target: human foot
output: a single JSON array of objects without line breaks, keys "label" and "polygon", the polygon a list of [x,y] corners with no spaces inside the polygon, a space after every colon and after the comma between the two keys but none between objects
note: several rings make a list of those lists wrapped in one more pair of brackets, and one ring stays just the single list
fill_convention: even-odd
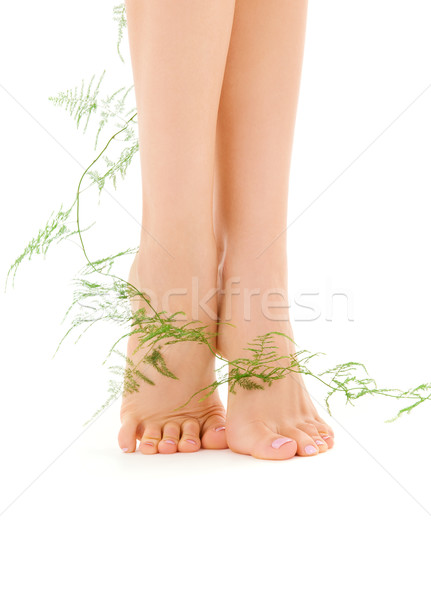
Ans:
[{"label": "human foot", "polygon": [[[227,417],[227,443],[233,451],[263,459],[283,460],[296,456],[313,456],[331,449],[334,443],[334,432],[319,415],[312,402],[300,374],[292,372],[263,390],[252,390],[236,387],[236,394],[229,394]],[[275,336],[274,341],[279,355],[288,356],[297,351],[292,340],[293,335],[288,316],[287,304],[280,309],[268,306],[269,290],[277,290],[278,295],[286,286],[286,282],[272,275],[271,264],[265,269],[259,270],[262,286],[256,286],[256,276],[243,268],[237,270],[246,274],[240,278],[236,278],[238,285],[234,293],[231,285],[235,278],[229,277],[225,270],[225,282],[232,282],[225,287],[221,303],[221,322],[232,322],[236,327],[221,324],[217,340],[219,352],[229,360],[246,355],[244,347],[256,337],[276,330],[290,337]],[[289,360],[283,360],[277,366],[289,366]]]},{"label": "human foot", "polygon": [[270,387],[263,390],[245,390],[238,387],[236,394],[229,395],[227,418],[227,439],[229,447],[236,452],[250,455],[262,459],[288,459],[295,455],[304,456],[313,456],[332,448],[334,441],[333,431],[318,414],[299,375],[291,373],[281,380],[274,382]]},{"label": "human foot", "polygon": [[[121,411],[122,426],[118,435],[119,446],[125,452],[134,452],[136,448],[136,441],[140,440],[139,451],[144,454],[171,454],[177,452],[196,452],[199,448],[218,449],[227,448],[225,429],[225,410],[216,392],[200,403],[198,395],[184,407],[179,409],[196,392],[214,382],[214,358],[207,346],[192,341],[173,344],[162,349],[162,353],[169,368],[179,379],[173,379],[158,373],[150,365],[139,366],[140,371],[154,382],[154,386],[142,381],[138,391],[124,396]],[[154,262],[144,265],[135,259],[130,272],[129,282],[143,292],[142,279],[138,274],[144,272],[151,275],[156,287],[160,286],[166,291],[167,282],[160,281],[160,269],[154,269]],[[136,350],[139,342],[138,334],[129,336],[127,354],[135,365],[143,358],[146,348]],[[142,308],[142,301],[132,300],[132,309]],[[157,284],[155,274],[158,270]]]}]

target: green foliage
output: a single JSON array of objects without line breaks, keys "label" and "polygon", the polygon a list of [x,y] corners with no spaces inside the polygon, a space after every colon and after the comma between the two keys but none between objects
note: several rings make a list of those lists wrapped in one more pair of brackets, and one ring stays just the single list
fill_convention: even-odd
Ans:
[{"label": "green foliage", "polygon": [[[83,80],[81,85],[48,98],[53,104],[66,110],[79,128],[84,122],[83,133],[87,131],[90,119],[99,119],[93,150],[98,148],[101,132],[111,127],[114,131],[80,178],[73,203],[65,210],[62,204],[58,211],[52,213],[45,226],[41,228],[10,267],[7,278],[12,274],[14,279],[18,268],[25,258],[30,259],[36,254],[45,255],[50,247],[73,236],[77,237],[85,258],[85,264],[76,279],[72,302],[64,317],[71,322],[59,345],[73,332],[79,333],[76,342],[97,323],[114,323],[123,330],[108,352],[105,362],[115,356],[121,357],[123,366],[113,365],[109,367],[113,377],[110,381],[107,400],[90,419],[90,421],[114,401],[124,395],[138,392],[142,384],[155,385],[151,373],[177,379],[165,360],[164,349],[170,345],[185,342],[193,342],[204,345],[215,355],[213,333],[197,321],[190,321],[178,326],[178,313],[170,315],[154,310],[148,297],[126,281],[113,273],[114,267],[120,259],[136,253],[137,249],[127,249],[97,260],[89,259],[82,234],[89,229],[81,226],[81,194],[89,188],[96,187],[99,196],[109,181],[116,190],[119,174],[123,180],[131,163],[139,148],[135,107],[128,106],[129,94],[134,85],[124,86],[101,98],[101,87],[106,70],[97,81],[94,74],[87,85]],[[249,390],[263,390],[278,380],[295,373],[318,380],[323,386],[327,408],[334,395],[341,394],[349,405],[366,395],[389,397],[409,402],[407,406],[398,411],[392,421],[431,398],[431,383],[423,384],[405,391],[378,387],[374,379],[370,378],[363,364],[349,361],[317,374],[309,365],[321,354],[302,350],[286,355],[279,355],[276,337],[285,335],[279,332],[270,332],[253,340],[244,348],[245,356],[229,361],[219,356],[222,364],[216,371],[216,378],[210,385],[193,394],[186,404],[199,394],[201,401],[212,394],[220,385],[227,385],[230,393],[235,394],[238,388]],[[117,25],[117,53],[124,64],[120,48],[127,22],[125,4],[114,6],[113,17]],[[134,334],[135,350],[128,357],[116,348],[120,343],[129,339]],[[138,300],[142,306],[139,310],[132,311],[130,302]],[[115,158],[106,154],[112,149],[114,140],[117,151]],[[88,181],[87,187],[83,188],[84,181]],[[103,165],[96,169],[98,163]]]},{"label": "green foliage", "polygon": [[413,408],[426,401],[431,399],[431,383],[422,384],[416,387],[404,391],[394,388],[383,388],[379,387],[374,379],[369,377],[366,367],[362,363],[354,362],[347,362],[326,370],[318,375],[314,373],[305,365],[300,365],[298,372],[310,376],[324,384],[327,390],[325,401],[329,414],[331,414],[329,401],[335,393],[341,393],[344,397],[347,404],[354,406],[355,401],[367,395],[372,396],[378,396],[391,398],[399,400],[413,400],[414,402],[401,410],[391,419],[385,422],[392,422],[404,414],[408,414]]},{"label": "green foliage", "polygon": [[75,285],[72,302],[65,315],[63,321],[70,317],[70,325],[60,342],[55,353],[56,354],[64,341],[71,333],[80,331],[75,343],[91,328],[97,323],[106,322],[112,322],[121,326],[127,323],[132,319],[129,305],[130,291],[128,284],[114,279],[110,282],[97,282],[82,278],[77,278],[73,281]]},{"label": "green foliage", "polygon": [[120,46],[124,36],[124,32],[126,28],[127,24],[126,15],[126,8],[124,3],[120,4],[121,5],[116,5],[113,9],[113,15],[114,21],[116,21],[118,25],[117,32],[117,51],[120,58],[124,64],[124,59],[120,51]]},{"label": "green foliage", "polygon": [[128,166],[129,167],[134,156],[139,151],[139,144],[137,140],[131,145],[125,148],[121,151],[119,158],[115,161],[112,160],[106,156],[103,157],[107,165],[108,169],[102,174],[95,170],[87,172],[92,183],[96,184],[100,194],[106,184],[107,180],[111,180],[116,190],[117,188],[117,175],[120,174],[123,180],[125,177]]},{"label": "green foliage", "polygon": [[[90,82],[86,85],[83,79],[78,92],[78,86],[59,93],[55,96],[51,96],[48,98],[55,106],[64,108],[76,123],[77,129],[79,129],[80,123],[85,121],[83,132],[84,134],[87,130],[91,115],[99,115],[99,122],[94,144],[94,149],[98,148],[97,147],[102,129],[112,122],[117,128],[123,126],[127,121],[132,113],[136,113],[135,107],[128,107],[127,102],[130,93],[134,86],[124,86],[107,95],[105,98],[99,98],[100,94],[100,86],[107,70],[104,70],[93,90],[93,85],[96,76],[92,75]],[[125,136],[124,141],[136,140],[136,122],[134,127],[130,127]]]},{"label": "green foliage", "polygon": [[[13,273],[13,280],[17,270],[24,259],[30,259],[36,254],[45,255],[54,242],[59,243],[74,236],[81,237],[81,232],[86,231],[79,222],[79,207],[80,197],[83,192],[92,186],[96,186],[100,195],[105,186],[110,181],[117,190],[117,177],[125,178],[127,170],[139,149],[139,145],[137,136],[136,109],[127,108],[126,101],[128,94],[133,87],[123,87],[108,96],[103,100],[99,100],[100,85],[106,71],[104,71],[95,88],[92,88],[95,78],[94,74],[85,90],[85,85],[83,80],[79,93],[77,86],[74,90],[68,90],[50,98],[54,105],[65,108],[79,127],[80,123],[86,118],[84,132],[86,131],[90,116],[99,114],[100,118],[94,148],[98,145],[100,131],[109,123],[115,122],[117,129],[110,137],[96,157],[81,176],[75,198],[72,204],[65,210],[62,205],[56,213],[53,212],[44,226],[40,228],[37,234],[28,244],[10,267],[7,278]],[[107,156],[106,152],[115,140],[122,147],[119,154],[115,160]],[[108,168],[100,172],[92,168],[103,159]],[[86,188],[82,189],[84,180],[88,180],[89,184]],[[76,212],[75,220],[72,215],[75,208]]]},{"label": "green foliage", "polygon": [[99,273],[111,273],[114,263],[119,259],[123,257],[132,255],[133,256],[137,253],[138,249],[137,247],[135,248],[130,248],[116,253],[116,254],[96,260],[93,260],[91,264],[87,264],[83,267],[81,271],[82,275],[91,275],[94,271],[95,267]]},{"label": "green foliage", "polygon": [[322,353],[311,353],[305,349],[286,355],[279,355],[275,341],[275,336],[289,337],[279,332],[271,332],[263,336],[259,336],[245,348],[249,355],[227,363],[230,369],[227,371],[224,364],[218,369],[219,375],[213,383],[195,393],[189,401],[195,396],[204,394],[200,401],[211,395],[220,385],[227,384],[231,393],[236,393],[237,386],[250,390],[264,389],[265,385],[270,386],[275,381],[283,378],[291,374],[298,374],[310,377],[320,382],[323,386],[324,399],[328,412],[332,415],[329,400],[336,394],[341,394],[344,398],[346,403],[354,406],[354,401],[366,395],[383,396],[395,399],[414,400],[412,404],[402,409],[391,419],[386,422],[392,422],[404,414],[408,414],[413,408],[426,401],[431,399],[431,383],[423,384],[405,391],[378,387],[375,380],[369,377],[366,368],[362,363],[354,362],[342,363],[317,374],[307,365]]},{"label": "green foliage", "polygon": [[98,105],[98,99],[101,82],[107,70],[104,70],[95,88],[91,89],[96,75],[92,76],[89,83],[86,87],[83,79],[79,91],[77,86],[73,89],[69,89],[64,92],[57,93],[57,96],[50,96],[48,99],[56,106],[62,107],[69,112],[70,115],[76,123],[78,129],[82,120],[85,121],[83,132],[86,132],[91,115],[97,111]]},{"label": "green foliage", "polygon": [[[402,391],[397,389],[393,390],[387,390],[388,393],[383,394],[398,399],[414,400],[411,404],[399,410],[397,414],[392,418],[387,420],[386,422],[393,422],[403,415],[408,414],[415,408],[424,402],[431,400],[431,383],[427,383],[411,388],[406,391]],[[384,389],[381,393],[386,392]]]},{"label": "green foliage", "polygon": [[[113,122],[116,128],[121,128],[127,121],[132,114],[136,114],[135,107],[130,108],[127,104],[128,96],[134,86],[132,85],[127,88],[123,86],[109,95],[105,99],[101,99],[100,103],[98,107],[100,122],[95,140],[94,149],[96,149],[98,144],[100,132],[107,124]],[[137,123],[132,127],[128,127],[124,136],[124,141],[136,140],[136,127]]]},{"label": "green foliage", "polygon": [[31,259],[34,254],[45,255],[53,242],[59,242],[70,237],[76,233],[71,226],[70,217],[73,207],[73,205],[68,209],[64,211],[62,206],[56,214],[52,213],[44,227],[40,229],[33,239],[27,245],[19,256],[15,260],[8,270],[6,281],[6,288],[10,276],[12,275],[12,282],[14,282],[16,273],[19,267],[25,258]]}]

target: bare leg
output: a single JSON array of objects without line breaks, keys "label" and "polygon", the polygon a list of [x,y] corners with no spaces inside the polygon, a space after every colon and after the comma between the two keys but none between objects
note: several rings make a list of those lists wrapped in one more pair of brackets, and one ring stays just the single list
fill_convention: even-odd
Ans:
[{"label": "bare leg", "polygon": [[[217,315],[216,298],[210,296],[216,285],[217,262],[212,210],[217,113],[234,12],[234,0],[126,0],[129,38],[138,114],[143,203],[143,226],[139,251],[131,268],[130,281],[140,290],[149,293],[156,308],[169,312],[184,311],[188,320],[199,319],[214,332]],[[140,451],[146,454],[194,451],[201,447],[226,448],[224,408],[215,394],[200,404],[195,400],[180,411],[175,410],[194,393],[214,381],[214,359],[207,347],[192,342],[172,345],[166,356],[167,365],[179,378],[179,382],[151,372],[155,385],[141,384],[139,392],[124,397],[121,413],[122,427],[117,441],[124,451],[134,452],[137,439],[141,439]],[[128,352],[134,362],[140,358],[141,351],[133,355],[137,340],[131,335]]]},{"label": "bare leg", "polygon": [[[276,330],[292,336],[287,305],[287,271],[286,234],[279,235],[286,225],[289,172],[302,64],[307,8],[307,0],[237,0],[235,16],[221,97],[217,134],[216,203],[216,230],[221,276],[225,293],[221,297],[220,320],[234,323],[237,327],[221,326],[218,341],[220,352],[230,360],[244,355],[243,347],[256,336]],[[333,432],[318,415],[299,375],[291,374],[263,391],[240,390],[229,398],[227,425],[228,444],[233,451],[269,459],[285,459],[297,454],[305,456],[328,450],[333,444]],[[295,351],[292,342],[278,342],[280,352],[286,354]],[[274,308],[270,305],[281,304],[285,307]]]}]

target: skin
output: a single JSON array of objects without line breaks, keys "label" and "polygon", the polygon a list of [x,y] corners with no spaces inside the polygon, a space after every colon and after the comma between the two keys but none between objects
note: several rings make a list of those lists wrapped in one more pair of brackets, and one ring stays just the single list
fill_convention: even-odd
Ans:
[{"label": "skin", "polygon": [[[287,292],[286,224],[289,173],[302,64],[307,7],[307,0],[157,0],[126,0],[129,39],[138,113],[143,203],[143,225],[139,250],[130,271],[130,282],[150,295],[156,309],[185,311],[187,318],[199,319],[211,331],[217,331],[217,351],[230,360],[244,355],[244,346],[256,336],[276,330],[293,337],[286,300]],[[263,459],[287,459],[295,455],[312,456],[333,447],[333,431],[319,416],[299,375],[290,375],[262,391],[239,390],[229,397],[227,417],[216,393],[202,403],[195,401],[178,410],[192,393],[214,381],[214,359],[209,349],[192,342],[172,345],[166,357],[170,369],[179,377],[179,381],[151,374],[156,386],[141,385],[139,392],[124,397],[121,413],[122,426],[118,438],[120,448],[131,453],[140,439],[139,451],[146,454],[196,451],[200,448],[227,448]],[[279,351],[286,355],[294,351],[293,342],[282,338],[277,343]],[[134,352],[137,340],[130,336],[128,354],[136,363],[143,351]]]}]

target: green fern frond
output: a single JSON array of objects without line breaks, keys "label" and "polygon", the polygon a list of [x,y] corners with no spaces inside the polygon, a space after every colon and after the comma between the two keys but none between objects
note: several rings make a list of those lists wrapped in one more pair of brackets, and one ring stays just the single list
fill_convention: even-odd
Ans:
[{"label": "green fern frond", "polygon": [[177,376],[172,373],[168,368],[165,360],[161,352],[161,346],[154,349],[149,355],[145,357],[145,361],[152,366],[161,374],[167,377],[174,379],[178,379]]},{"label": "green fern frond", "polygon": [[78,86],[73,89],[69,89],[65,92],[58,93],[57,96],[50,96],[48,99],[56,106],[62,107],[70,113],[78,128],[82,120],[86,117],[85,125],[83,131],[86,132],[91,115],[97,111],[98,105],[98,99],[101,83],[107,70],[104,70],[95,88],[91,89],[96,76],[94,74],[92,77],[85,91],[84,79],[78,92]]},{"label": "green fern frond", "polygon": [[[120,128],[124,126],[125,122],[129,119],[130,115],[136,112],[136,108],[132,107],[127,109],[126,104],[127,97],[134,86],[132,85],[127,88],[122,87],[111,94],[111,95],[100,101],[100,120],[95,140],[94,149],[98,148],[97,147],[101,131],[109,122],[113,122],[116,128]],[[124,134],[124,142],[136,138],[136,123],[133,123],[134,127],[129,127]],[[126,90],[122,96],[118,97],[118,96],[122,91]]]},{"label": "green fern frond", "polygon": [[100,194],[104,188],[107,180],[111,180],[112,183],[115,189],[117,189],[117,175],[119,174],[123,180],[134,156],[139,150],[139,143],[137,140],[133,145],[123,149],[119,157],[116,161],[113,161],[106,156],[103,157],[109,169],[102,174],[95,170],[88,171],[87,175],[94,184],[96,184]]},{"label": "green fern frond", "polygon": [[[92,264],[97,267],[98,271],[101,272],[111,273],[112,268],[117,260],[123,257],[131,255],[135,256],[138,250],[138,246],[134,248],[129,248],[125,250],[101,259],[92,260]],[[94,272],[93,268],[87,264],[81,269],[81,274],[85,276],[90,275]]]},{"label": "green fern frond", "polygon": [[9,278],[12,274],[12,284],[14,283],[16,272],[24,259],[31,259],[36,254],[45,256],[51,246],[55,242],[59,242],[70,237],[75,233],[70,222],[70,216],[73,208],[73,204],[69,209],[65,210],[61,207],[57,212],[51,214],[44,228],[41,228],[32,240],[28,244],[10,267],[7,274],[6,281],[6,289]]},{"label": "green fern frond", "polygon": [[117,51],[120,58],[124,64],[124,59],[120,51],[120,46],[124,36],[124,32],[127,26],[126,12],[126,8],[124,2],[123,4],[117,5],[113,8],[113,19],[117,22],[118,26],[117,31]]}]

